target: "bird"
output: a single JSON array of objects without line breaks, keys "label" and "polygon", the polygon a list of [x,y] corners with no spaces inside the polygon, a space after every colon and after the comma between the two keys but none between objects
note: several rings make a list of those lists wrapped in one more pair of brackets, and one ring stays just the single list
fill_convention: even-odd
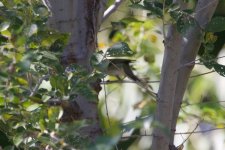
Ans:
[{"label": "bird", "polygon": [[106,71],[105,71],[107,75],[116,76],[119,80],[123,80],[121,78],[121,76],[127,77],[133,81],[141,87],[145,89],[149,94],[155,98],[157,94],[152,91],[152,87],[145,82],[147,81],[144,81],[139,78],[133,73],[131,65],[130,64],[135,61],[134,60],[123,58],[107,58],[103,61],[108,62],[108,66]]}]

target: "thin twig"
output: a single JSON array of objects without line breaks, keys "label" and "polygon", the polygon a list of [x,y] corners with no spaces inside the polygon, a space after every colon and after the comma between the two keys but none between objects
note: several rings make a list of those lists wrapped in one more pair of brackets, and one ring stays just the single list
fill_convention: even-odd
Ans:
[{"label": "thin twig", "polygon": [[207,130],[197,131],[192,132],[194,131],[190,132],[186,132],[174,133],[177,134],[184,134],[182,135],[187,134],[196,134],[209,132],[219,130],[224,130],[225,128],[225,127],[221,128],[212,128]]},{"label": "thin twig", "polygon": [[[200,63],[196,61],[200,61],[202,59],[200,58],[195,60],[182,65],[183,66],[181,66],[176,70],[180,70],[182,68],[192,66],[196,64],[200,64]],[[218,56],[220,57],[213,58],[206,61],[204,62],[211,62],[225,57],[225,56]]]},{"label": "thin twig", "polygon": [[197,124],[193,130],[188,136],[180,145],[183,145],[191,136],[195,131],[199,125],[202,120],[200,120]]},{"label": "thin twig", "polygon": [[[107,81],[100,82],[100,84],[119,84],[123,83],[121,84],[128,83],[134,83],[135,85],[136,82],[129,80],[117,80],[111,81],[107,80]],[[214,71],[215,70],[211,71],[199,74],[191,76],[189,77],[192,78],[193,78],[205,75],[216,72]],[[161,82],[158,80],[154,80],[156,81],[145,81],[148,83],[157,83]]]},{"label": "thin twig", "polygon": [[[198,131],[184,132],[178,132],[174,134],[177,135],[180,134],[178,135],[193,134],[199,134],[203,133],[210,132],[218,130],[225,130],[225,127],[221,128],[214,128],[206,130]],[[123,136],[121,137],[122,139],[135,138],[149,136],[147,137],[155,136],[152,134],[135,134],[137,135]]]},{"label": "thin twig", "polygon": [[32,74],[28,72],[27,74],[26,72],[26,75],[27,79],[30,92],[32,92],[32,81],[33,83],[32,78]]},{"label": "thin twig", "polygon": [[193,78],[205,75],[216,72],[214,71],[215,70],[211,71],[199,74],[190,76],[190,78]]},{"label": "thin twig", "polygon": [[[107,100],[107,96],[105,83],[103,86],[103,87],[105,99],[105,105],[107,118],[110,129],[111,128],[111,124],[109,114]],[[104,78],[103,81],[104,82]]]},{"label": "thin twig", "polygon": [[[136,82],[129,80],[116,80],[114,81],[106,81],[99,83],[102,84],[112,84],[119,83],[117,84],[122,83],[136,83]],[[214,71],[216,70],[213,70],[208,72],[202,73],[195,75],[190,76],[190,78],[193,78],[205,75],[212,73],[216,72]],[[195,62],[201,60],[199,59],[194,60],[196,61],[190,62],[188,63],[182,66],[182,67],[186,66],[187,66],[194,63]],[[225,58],[225,56],[222,56],[218,57],[207,61],[219,60],[217,59]],[[145,81],[148,83],[157,83],[161,82],[158,80],[154,80],[156,81]],[[179,68],[180,70],[181,68],[181,67]]]},{"label": "thin twig", "polygon": [[141,120],[146,120],[154,116],[152,115],[146,115],[148,116],[136,117],[136,119],[131,121],[122,123],[123,125],[127,125],[135,122],[140,120],[143,121]]},{"label": "thin twig", "polygon": [[225,103],[225,101],[207,101],[205,102],[201,102],[197,103],[187,104],[184,106],[182,106],[182,108],[194,105],[198,105],[203,104],[201,105],[205,104],[209,103],[207,104],[212,103]]},{"label": "thin twig", "polygon": [[165,7],[166,5],[165,4],[166,0],[163,0],[163,14],[162,18],[163,28],[163,35],[164,39],[166,39],[165,26]]},{"label": "thin twig", "polygon": [[[124,83],[137,83],[135,81],[129,80],[117,80],[111,81],[108,80],[103,82],[99,83],[101,84],[112,84],[119,83],[117,84]],[[155,81],[145,81],[148,83],[158,83],[161,81],[157,80]]]},{"label": "thin twig", "polygon": [[49,75],[45,75],[41,77],[36,85],[32,91],[31,90],[30,97],[35,95],[41,84],[43,80],[47,79],[47,77],[48,79],[50,75],[48,74]]}]

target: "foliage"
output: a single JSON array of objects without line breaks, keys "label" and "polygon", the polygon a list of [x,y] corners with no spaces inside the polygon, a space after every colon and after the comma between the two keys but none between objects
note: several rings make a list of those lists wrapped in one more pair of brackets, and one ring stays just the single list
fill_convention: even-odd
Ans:
[{"label": "foliage", "polygon": [[51,29],[47,28],[47,21],[49,14],[48,9],[39,1],[32,1],[18,0],[16,1],[1,1],[0,32],[1,30],[0,41],[1,47],[0,52],[0,66],[1,70],[0,75],[0,132],[1,137],[0,141],[10,141],[0,146],[5,149],[11,148],[26,149],[45,149],[47,145],[56,148],[62,147],[69,148],[75,140],[81,140],[82,138],[77,131],[80,127],[84,127],[89,122],[81,121],[66,123],[62,123],[63,105],[75,97],[79,92],[93,101],[95,101],[96,94],[88,83],[95,81],[98,77],[98,74],[88,74],[85,70],[78,66],[72,65],[65,68],[60,64],[60,56],[63,49],[68,40],[68,35],[60,33]]},{"label": "foliage", "polygon": [[[71,122],[67,123],[62,121],[64,106],[69,101],[74,99],[79,93],[85,96],[91,101],[96,101],[97,93],[92,89],[90,85],[99,78],[104,78],[107,74],[100,70],[105,70],[110,63],[103,59],[105,57],[130,57],[144,61],[147,67],[136,67],[138,73],[142,72],[144,77],[159,79],[159,69],[156,63],[156,55],[161,51],[157,44],[159,36],[156,32],[152,32],[161,19],[165,23],[176,23],[178,31],[184,34],[191,28],[198,25],[194,17],[192,8],[183,11],[169,0],[164,4],[160,1],[152,1],[148,0],[138,1],[132,1],[131,8],[139,9],[147,11],[148,17],[154,18],[154,21],[148,19],[143,21],[130,16],[116,21],[111,22],[112,28],[109,35],[109,41],[113,46],[109,47],[106,53],[99,51],[94,55],[91,61],[94,68],[93,72],[89,73],[81,67],[77,65],[72,65],[65,67],[60,64],[60,58],[62,51],[68,40],[69,35],[60,33],[51,29],[47,28],[47,20],[49,16],[48,9],[38,0],[31,1],[23,0],[1,0],[0,5],[0,92],[0,146],[4,149],[44,149],[50,147],[57,149],[70,149],[73,147],[85,147],[89,149],[110,149],[119,143],[119,147],[125,149],[141,139],[138,137],[134,138],[129,141],[120,141],[121,131],[126,132],[134,130],[133,135],[140,133],[145,121],[148,121],[155,109],[155,103],[148,100],[147,95],[143,94],[143,101],[135,105],[135,108],[142,110],[139,118],[130,123],[123,123],[115,118],[111,119],[114,125],[108,135],[99,138],[96,142],[95,146],[91,145],[78,131],[81,127],[85,127],[89,122],[84,120]],[[213,54],[219,38],[216,34],[224,31],[224,17],[214,17],[211,22],[207,25],[205,37],[203,38],[202,47],[203,47],[200,62],[210,69],[214,69],[219,75],[225,76],[225,66],[218,63]],[[213,105],[207,103],[198,105],[198,110],[205,116],[209,122],[224,123],[224,110],[217,104]],[[209,102],[216,102],[217,99],[213,92],[203,100],[213,99]],[[199,97],[199,91],[195,90],[188,96]],[[107,121],[106,116],[102,115],[103,126],[107,126]],[[192,81],[188,87],[200,87],[200,84],[196,86]],[[113,85],[108,87],[109,91],[115,87]],[[183,113],[179,119],[187,117]],[[205,81],[195,81],[203,84]]]}]

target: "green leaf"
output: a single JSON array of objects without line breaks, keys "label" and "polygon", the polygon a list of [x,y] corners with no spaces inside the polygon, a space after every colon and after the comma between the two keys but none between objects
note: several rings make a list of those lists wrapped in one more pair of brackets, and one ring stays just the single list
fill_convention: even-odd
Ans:
[{"label": "green leaf", "polygon": [[1,45],[5,44],[8,40],[8,38],[4,36],[0,35],[0,45]]},{"label": "green leaf", "polygon": [[211,19],[211,20],[207,25],[205,30],[209,32],[220,32],[225,30],[225,17],[215,17]]},{"label": "green leaf", "polygon": [[39,104],[33,104],[29,106],[25,109],[28,111],[33,111],[37,109],[42,105]]},{"label": "green leaf", "polygon": [[3,98],[5,97],[0,97],[0,106],[5,106],[6,102],[7,101]]},{"label": "green leaf", "polygon": [[5,133],[7,133],[10,128],[8,125],[1,120],[0,121],[0,130]]},{"label": "green leaf", "polygon": [[113,149],[113,148],[118,142],[120,138],[121,137],[117,135],[117,136],[112,137],[106,136],[99,137],[96,141],[96,144],[93,146],[92,144],[89,148],[88,146],[88,150],[101,150],[99,149],[109,150]]},{"label": "green leaf", "polygon": [[208,69],[212,69],[215,63],[214,61],[203,61],[203,63]]},{"label": "green leaf", "polygon": [[11,24],[10,29],[11,27],[14,31],[19,32],[23,31],[20,29],[22,29],[23,21],[22,19],[16,16],[16,14],[12,14],[12,16],[10,16]]},{"label": "green leaf", "polygon": [[62,76],[52,76],[50,79],[50,83],[52,87],[60,91],[62,95],[63,94],[66,94],[68,91],[68,83],[66,78]]},{"label": "green leaf", "polygon": [[0,32],[4,31],[8,29],[10,25],[10,22],[2,22],[0,25]]},{"label": "green leaf", "polygon": [[28,98],[33,102],[35,102],[39,104],[43,103],[42,99],[38,97],[32,96]]},{"label": "green leaf", "polygon": [[22,85],[28,85],[28,82],[23,78],[18,77],[16,78],[15,78],[18,83]]},{"label": "green leaf", "polygon": [[50,138],[52,137],[42,135],[38,137],[38,140],[41,142],[51,146],[52,147],[56,149],[56,145],[54,144],[52,139]]},{"label": "green leaf", "polygon": [[61,109],[58,107],[52,107],[48,108],[48,117],[50,121],[55,122],[59,119],[60,119],[61,115]]},{"label": "green leaf", "polygon": [[16,146],[18,146],[22,143],[24,138],[23,139],[23,134],[19,133],[21,134],[18,133],[17,134],[13,136],[13,141]]},{"label": "green leaf", "polygon": [[196,24],[197,26],[195,19],[192,17],[188,15],[184,14],[177,20],[177,29],[180,33],[185,34],[190,28],[195,26]]},{"label": "green leaf", "polygon": [[43,17],[47,17],[49,14],[49,12],[45,5],[38,5],[33,8],[33,9],[35,12],[36,13],[40,16]]},{"label": "green leaf", "polygon": [[217,63],[216,62],[213,66],[216,72],[222,76],[225,77],[225,66]]},{"label": "green leaf", "polygon": [[107,50],[106,56],[113,57],[120,57],[133,56],[134,54],[134,52],[130,49],[128,44],[123,42],[119,42],[121,43],[117,43],[111,47]]},{"label": "green leaf", "polygon": [[205,47],[204,51],[208,53],[209,53],[213,52],[214,48],[215,47],[213,43],[207,43],[205,44],[204,45],[204,49]]},{"label": "green leaf", "polygon": [[155,1],[155,2],[146,1],[146,0],[142,3],[144,3],[144,7],[151,12],[151,15],[155,15],[161,18],[163,16],[162,5],[161,3]]},{"label": "green leaf", "polygon": [[58,61],[58,59],[55,55],[55,54],[52,53],[47,51],[42,51],[39,53],[43,54],[43,56],[49,59],[53,60]]},{"label": "green leaf", "polygon": [[57,81],[56,76],[52,76],[51,78],[50,76],[50,83],[53,88],[57,88]]},{"label": "green leaf", "polygon": [[149,10],[147,8],[140,4],[133,4],[128,7],[130,7],[136,9]]},{"label": "green leaf", "polygon": [[173,19],[178,20],[178,19],[181,15],[181,13],[180,8],[178,4],[172,4],[169,9],[168,11],[170,15]]}]

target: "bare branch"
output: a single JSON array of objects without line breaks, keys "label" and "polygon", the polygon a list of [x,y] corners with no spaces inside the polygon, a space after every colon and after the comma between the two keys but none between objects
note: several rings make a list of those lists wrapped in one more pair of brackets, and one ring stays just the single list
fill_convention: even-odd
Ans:
[{"label": "bare branch", "polygon": [[119,7],[124,0],[115,0],[115,3],[108,8],[104,13],[103,17],[102,22],[106,20],[115,10]]},{"label": "bare branch", "polygon": [[[104,89],[103,87],[104,93],[105,107],[106,111],[107,119],[110,129],[111,127],[111,123],[109,115],[108,107],[107,98],[106,88],[105,84],[103,85]],[[104,78],[103,81],[104,83]]]},{"label": "bare branch", "polygon": [[[208,132],[210,132],[218,130],[225,130],[225,127],[221,127],[223,128],[213,128],[206,130],[197,131],[183,132],[178,132],[174,134],[177,135],[181,135],[190,134],[188,135],[193,134],[200,134]],[[123,136],[122,135],[121,139],[126,139],[133,138],[144,137],[148,136],[146,137],[156,136],[152,134],[135,134],[137,135]]]},{"label": "bare branch", "polygon": [[206,101],[202,102],[196,103],[187,104],[181,107],[184,108],[189,106],[198,105],[208,104],[213,103],[211,104],[216,103],[225,103],[225,101]]},{"label": "bare branch", "polygon": [[176,135],[179,134],[183,134],[181,135],[188,134],[194,134],[192,133],[197,134],[204,133],[218,130],[224,130],[225,128],[225,127],[221,128],[212,128],[207,130],[197,131],[192,132],[194,131],[189,132],[185,132],[175,133]]},{"label": "bare branch", "polygon": [[192,78],[193,78],[205,75],[216,72],[214,71],[215,70],[211,71],[199,74],[191,76],[189,77]]},{"label": "bare branch", "polygon": [[[197,22],[199,26],[193,27],[187,32],[185,42],[182,43],[182,51],[180,57],[180,65],[178,66],[182,66],[195,60],[199,49],[201,44],[201,37],[203,36],[203,32],[202,30],[211,19],[219,1],[220,0],[213,0],[215,1],[207,0],[199,0],[196,7],[195,11],[195,15],[194,17]],[[190,75],[194,65],[192,66],[184,67],[178,71],[177,83],[176,88],[173,107],[173,115],[171,129],[175,129],[177,120],[181,106],[182,101]],[[170,142],[173,143],[173,141]]]},{"label": "bare branch", "polygon": [[[108,81],[104,81],[99,84],[118,84],[123,83],[121,84],[126,83],[137,83],[135,81],[129,80],[116,80],[112,81],[106,80]],[[156,81],[144,81],[147,83],[157,83],[161,82],[158,80],[154,80]]]},{"label": "bare branch", "polygon": [[188,136],[182,143],[182,144],[179,145],[183,145],[191,136],[195,131],[199,125],[201,121],[201,119],[197,124],[193,130]]}]

